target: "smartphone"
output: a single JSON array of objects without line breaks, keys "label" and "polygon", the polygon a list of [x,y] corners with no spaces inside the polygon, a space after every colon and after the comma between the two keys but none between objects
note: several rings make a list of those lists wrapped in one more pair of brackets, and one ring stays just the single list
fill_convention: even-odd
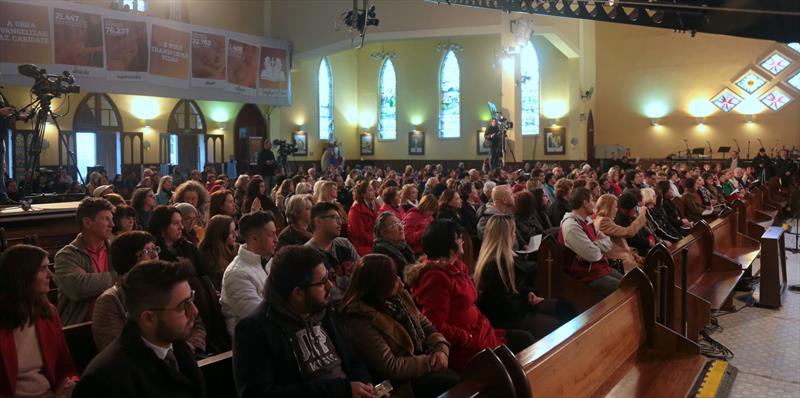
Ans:
[{"label": "smartphone", "polygon": [[389,380],[386,380],[381,383],[374,386],[374,393],[376,397],[379,397],[390,396],[390,394],[393,390],[393,387]]}]

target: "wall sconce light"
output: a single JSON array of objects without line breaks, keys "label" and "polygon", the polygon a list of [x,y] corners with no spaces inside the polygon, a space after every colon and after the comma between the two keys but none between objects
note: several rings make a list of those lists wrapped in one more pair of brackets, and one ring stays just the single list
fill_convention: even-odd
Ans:
[{"label": "wall sconce light", "polygon": [[558,120],[560,120],[555,118],[550,120],[552,128],[553,127],[557,127],[558,125]]},{"label": "wall sconce light", "polygon": [[697,124],[700,125],[704,125],[705,123],[705,118],[703,117],[697,117],[696,120]]},{"label": "wall sconce light", "polygon": [[651,126],[659,126],[660,124],[660,119],[658,118],[651,118],[650,121]]},{"label": "wall sconce light", "polygon": [[149,119],[143,119],[142,121],[145,128],[150,128],[151,126],[151,120]]},{"label": "wall sconce light", "polygon": [[744,116],[746,123],[751,124],[749,123],[754,123],[755,119],[755,115],[753,114],[746,114]]},{"label": "wall sconce light", "polygon": [[218,128],[220,129],[224,129],[226,128],[226,124],[228,124],[224,121],[220,122],[218,122]]}]

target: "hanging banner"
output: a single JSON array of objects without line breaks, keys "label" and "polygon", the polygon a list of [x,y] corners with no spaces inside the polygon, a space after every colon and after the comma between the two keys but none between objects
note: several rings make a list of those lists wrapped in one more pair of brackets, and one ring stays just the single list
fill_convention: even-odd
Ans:
[{"label": "hanging banner", "polygon": [[189,67],[190,33],[155,24],[151,28],[150,67],[150,76],[148,80],[155,83],[176,87],[187,88],[189,84],[188,75]]},{"label": "hanging banner", "polygon": [[192,78],[191,85],[197,87],[219,87],[226,82],[226,36],[196,31],[192,33],[191,59],[192,63]]},{"label": "hanging banner", "polygon": [[0,70],[3,84],[30,87],[32,79],[18,73],[19,64],[34,64],[51,74],[72,73],[83,92],[97,92],[253,103],[280,106],[291,106],[290,42],[150,17],[144,15],[62,0],[0,0]]},{"label": "hanging banner", "polygon": [[50,34],[49,11],[47,7],[16,3],[8,3],[2,2],[0,6],[0,62],[21,64],[25,63],[48,64],[52,62]]},{"label": "hanging banner", "polygon": [[240,93],[246,95],[256,95],[256,81],[258,68],[259,48],[260,47],[229,38],[227,67],[228,69],[227,80],[230,84],[228,90]]},{"label": "hanging banner", "polygon": [[104,60],[102,19],[101,15],[58,8],[53,8],[53,28],[55,69],[69,70],[73,75],[88,77],[105,77]]},{"label": "hanging banner", "polygon": [[289,85],[289,72],[288,51],[285,49],[266,47],[261,47],[259,78],[259,95],[270,97],[278,97],[288,95]]},{"label": "hanging banner", "polygon": [[103,20],[107,69],[109,71],[108,78],[112,80],[142,80],[148,69],[148,54],[147,26],[145,22],[105,18]]}]

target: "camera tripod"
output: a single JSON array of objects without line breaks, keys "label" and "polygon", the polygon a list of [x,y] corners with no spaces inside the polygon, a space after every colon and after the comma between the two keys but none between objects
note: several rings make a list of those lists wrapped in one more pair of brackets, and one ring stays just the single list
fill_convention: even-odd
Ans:
[{"label": "camera tripod", "polygon": [[[51,107],[51,103],[54,96],[49,94],[43,94],[33,102],[22,108],[21,111],[30,109],[30,117],[27,119],[35,118],[35,123],[33,133],[33,138],[28,153],[28,157],[26,163],[26,169],[31,170],[31,180],[33,177],[33,173],[39,170],[41,160],[40,160],[46,127],[48,119],[52,119],[53,123],[55,127],[59,142],[67,151],[67,163],[72,162],[76,169],[77,176],[80,181],[84,181],[82,174],[77,165],[76,153],[72,151],[68,143],[60,132],[60,127],[57,121],[58,115],[53,112]],[[28,196],[31,192],[32,181],[25,184],[24,195]]]}]

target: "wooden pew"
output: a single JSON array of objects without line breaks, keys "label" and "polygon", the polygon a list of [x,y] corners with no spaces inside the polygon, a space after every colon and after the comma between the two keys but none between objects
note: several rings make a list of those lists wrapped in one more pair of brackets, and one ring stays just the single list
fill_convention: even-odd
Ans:
[{"label": "wooden pew", "polygon": [[79,202],[65,202],[61,203],[35,204],[30,211],[24,211],[19,208],[6,208],[0,209],[0,223],[5,229],[9,241],[22,238],[27,235],[38,235],[39,240],[36,244],[49,252],[51,260],[56,252],[74,239],[78,232],[78,224],[76,220],[76,210]]},{"label": "wooden pew", "polygon": [[640,396],[671,397],[687,396],[706,363],[698,345],[655,321],[653,287],[640,269],[634,269],[625,276],[618,290],[590,309],[517,355],[531,387],[533,397],[574,397],[607,396],[632,397]]},{"label": "wooden pew", "polygon": [[236,397],[237,393],[233,377],[232,360],[232,351],[228,351],[198,361],[198,365],[206,381],[207,397]]},{"label": "wooden pew", "polygon": [[[738,217],[737,223],[738,231],[754,239],[759,239],[768,228],[772,226],[777,211],[772,211],[770,206],[763,203],[763,192],[759,190],[755,190],[752,194],[748,196],[748,201],[746,204],[740,201],[735,201],[732,206]],[[761,210],[765,206],[769,206],[765,212]]]},{"label": "wooden pew", "polygon": [[86,367],[97,354],[96,346],[93,339],[92,326],[92,322],[91,321],[63,327],[63,330],[71,356],[81,374]]},{"label": "wooden pew", "polygon": [[727,217],[720,218],[708,224],[714,237],[713,251],[715,255],[714,260],[720,262],[731,262],[740,266],[742,270],[749,270],[751,265],[760,253],[760,244],[757,240],[739,232],[738,224],[741,218],[741,213],[744,212],[744,208],[740,203],[733,206],[733,214]]},{"label": "wooden pew", "polygon": [[[509,360],[507,353],[500,353],[505,359],[501,359],[493,350],[484,349],[473,358],[467,367],[461,374],[461,381],[454,387],[440,396],[440,398],[484,397],[511,398],[517,398],[530,397],[530,388],[526,389],[526,379],[520,381],[524,384],[517,388],[506,368],[507,364],[519,369],[519,364],[515,364]],[[528,395],[518,395],[518,391],[528,392]],[[517,375],[522,374],[518,370]]]},{"label": "wooden pew", "polygon": [[[655,271],[664,265],[673,270],[671,278],[676,283],[681,280],[682,266],[682,250],[687,249],[688,260],[687,279],[688,291],[694,296],[707,302],[707,306],[692,299],[690,306],[700,312],[689,317],[693,326],[690,330],[704,327],[709,320],[710,310],[714,309],[727,308],[732,304],[732,297],[735,287],[743,273],[741,266],[737,263],[717,253],[715,242],[715,237],[708,223],[700,221],[693,228],[691,234],[669,247],[655,248],[645,257],[645,270],[650,277],[654,279]],[[731,215],[715,221],[719,227],[731,224],[721,224],[720,220],[729,220]],[[723,233],[730,230],[723,229],[716,235],[722,240]]]},{"label": "wooden pew", "polygon": [[561,246],[552,236],[544,236],[540,245],[537,255],[537,272],[536,281],[538,293],[545,298],[557,298],[566,300],[574,304],[578,312],[583,312],[603,299],[587,285],[577,280],[566,272],[567,267],[572,263],[575,255],[570,249]]}]

